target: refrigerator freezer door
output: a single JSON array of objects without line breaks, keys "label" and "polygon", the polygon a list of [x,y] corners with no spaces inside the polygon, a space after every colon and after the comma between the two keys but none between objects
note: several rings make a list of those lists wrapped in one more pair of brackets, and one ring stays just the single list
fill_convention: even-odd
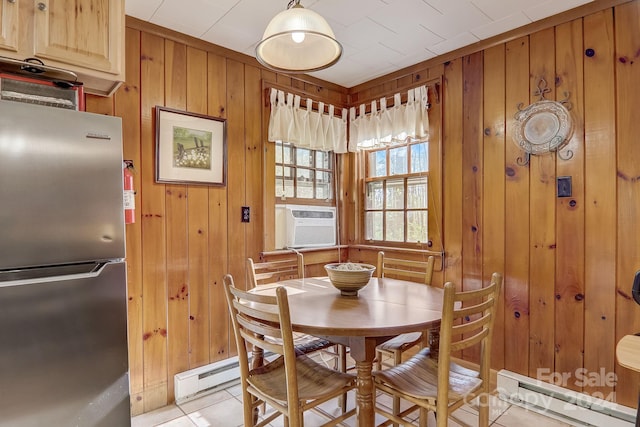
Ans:
[{"label": "refrigerator freezer door", "polygon": [[120,118],[102,115],[0,100],[0,237],[0,270],[25,267],[124,258],[124,224],[122,179],[122,134]]},{"label": "refrigerator freezer door", "polygon": [[98,272],[80,273],[76,278],[66,273],[48,282],[34,279],[32,284],[26,279],[0,282],[0,389],[3,393],[0,403],[0,427],[31,427],[54,426],[109,427],[130,425],[130,405],[128,376],[125,262],[106,263]]}]

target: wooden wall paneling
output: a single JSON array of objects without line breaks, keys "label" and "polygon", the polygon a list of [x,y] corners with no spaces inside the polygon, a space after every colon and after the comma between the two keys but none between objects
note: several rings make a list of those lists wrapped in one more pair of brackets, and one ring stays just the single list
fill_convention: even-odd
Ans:
[{"label": "wooden wall paneling", "polygon": [[[640,177],[640,145],[637,140],[640,133],[640,121],[637,116],[640,109],[640,71],[637,63],[640,44],[640,33],[638,27],[640,20],[640,0],[615,7],[615,65],[617,103],[616,107],[617,117],[616,124],[618,140],[617,155],[618,171],[617,190],[618,194],[617,217],[618,230],[617,271],[616,342],[625,335],[640,332],[640,308],[630,297],[630,288],[635,273],[640,267],[640,246],[637,241],[640,233],[640,180],[636,177]],[[617,379],[616,395],[618,402],[630,406],[636,406],[640,379],[640,374],[617,365],[616,369]]]},{"label": "wooden wall paneling", "polygon": [[[442,135],[443,125],[442,102],[437,102],[437,99],[441,99],[441,93],[435,93],[436,88],[429,88],[429,101],[431,105],[429,109],[429,157],[428,197],[429,209],[428,214],[429,234],[429,238],[432,242],[432,250],[441,252],[445,250],[443,235],[443,198],[442,194],[443,176],[443,148]],[[432,279],[435,284],[443,284],[444,269],[440,267],[443,265],[441,258],[436,258],[436,265]],[[438,90],[442,91],[441,84]]]},{"label": "wooden wall paneling", "polygon": [[[262,133],[262,111],[264,103],[264,95],[262,89],[260,68],[245,65],[245,139],[246,167],[246,206],[250,207],[250,222],[244,224],[247,232],[247,251],[244,258],[251,256],[256,260],[263,249],[264,228],[263,223],[263,214],[265,207],[263,203],[263,182],[264,178],[263,163],[263,144],[267,142]],[[274,188],[274,180],[270,188]],[[271,169],[275,169],[272,164]]]},{"label": "wooden wall paneling", "polygon": [[[208,186],[189,185],[187,189],[188,239],[188,267],[189,289],[188,301],[189,305],[189,329],[188,333],[189,345],[188,353],[190,369],[209,363],[210,356],[209,330],[210,324],[209,299],[209,226],[208,222],[209,212]],[[207,114],[207,91],[202,89],[207,87],[207,55],[205,51],[188,47],[186,61],[187,74],[186,87],[187,110],[194,113]]]},{"label": "wooden wall paneling", "polygon": [[445,271],[444,280],[454,282],[460,289],[462,285],[462,240],[463,236],[462,223],[463,195],[462,168],[463,156],[462,149],[463,133],[460,125],[463,121],[463,78],[462,59],[457,59],[452,61],[445,66],[444,73],[442,102],[443,114],[443,206],[444,224],[443,228],[445,256]]},{"label": "wooden wall paneling", "polygon": [[90,94],[85,94],[85,111],[93,113],[114,116],[114,107],[113,103],[114,101],[112,97],[107,97]]},{"label": "wooden wall paneling", "polygon": [[[585,297],[584,274],[585,191],[584,160],[584,123],[583,56],[582,19],[578,19],[556,27],[556,100],[561,101],[569,94],[570,109],[574,130],[572,138],[556,157],[556,176],[569,176],[572,180],[572,197],[556,197],[556,261],[555,284],[555,371],[572,375],[562,386],[578,391],[582,391],[582,381],[576,374],[583,366],[584,336],[584,301]],[[564,160],[571,154],[572,158]]]},{"label": "wooden wall paneling", "polygon": [[[224,275],[229,272],[228,246],[229,242],[229,231],[227,227],[227,202],[228,184],[224,187],[209,187],[209,287],[210,339],[210,362],[221,360],[235,354],[236,344],[230,332],[230,327],[227,304],[225,299],[222,280]],[[227,118],[227,67],[225,58],[209,53],[208,55],[207,80],[208,114],[218,117]],[[227,181],[229,179],[231,164],[227,153]],[[229,151],[229,123],[227,119],[227,151]]]},{"label": "wooden wall paneling", "polygon": [[145,412],[167,405],[167,277],[165,205],[165,185],[155,184],[155,136],[154,121],[155,105],[164,105],[164,40],[159,37],[141,33],[141,79],[140,83],[141,97],[141,160],[140,165],[141,183],[140,187],[142,216],[141,223],[142,231],[143,327],[144,408]]},{"label": "wooden wall paneling", "polygon": [[[483,220],[482,246],[483,282],[487,283],[491,278],[493,272],[504,274],[505,240],[505,175],[504,171],[505,157],[506,128],[505,119],[505,45],[499,45],[484,51],[483,89],[483,133],[484,137],[483,146],[483,169],[484,175],[482,192],[483,196],[482,216]],[[501,303],[497,307],[494,327],[491,362],[493,368],[500,369],[504,367],[505,326],[504,287],[500,299]]]},{"label": "wooden wall paneling", "polygon": [[529,302],[529,262],[528,257],[530,240],[529,231],[529,220],[530,216],[529,205],[529,168],[519,162],[524,156],[522,150],[514,144],[511,138],[513,134],[514,118],[519,103],[526,103],[529,98],[529,43],[528,36],[506,43],[505,60],[505,102],[507,137],[505,144],[505,237],[504,280],[503,289],[505,305],[505,337],[510,337],[505,342],[505,369],[525,375],[528,375],[529,357],[529,327],[530,323]]},{"label": "wooden wall paneling", "polygon": [[[529,257],[530,267],[530,343],[529,376],[536,378],[538,374],[538,369],[554,369],[554,306],[555,252],[555,212],[552,208],[555,204],[555,153],[531,157],[529,165],[530,173],[530,230],[531,236]],[[554,83],[555,79],[554,30],[553,28],[530,35],[530,86],[531,94],[530,101],[534,102],[540,99],[533,94],[541,78],[545,79],[550,92],[546,95],[546,99],[555,99]]]},{"label": "wooden wall paneling", "polygon": [[232,239],[228,241],[228,272],[233,275],[236,285],[246,289],[245,267],[247,248],[247,224],[241,222],[241,207],[246,204],[247,180],[247,171],[245,141],[245,131],[246,121],[244,105],[245,101],[245,72],[243,64],[235,61],[227,60],[227,147],[228,163],[234,167],[228,169],[227,186],[227,199],[228,203],[227,210],[227,224],[228,232]]},{"label": "wooden wall paneling", "polygon": [[[589,372],[615,372],[615,358],[614,351],[616,343],[615,327],[616,273],[616,156],[614,51],[613,14],[611,9],[585,17],[583,23],[584,47],[594,49],[594,55],[584,57],[584,87],[589,89],[584,91],[585,213],[585,277],[584,368]],[[598,383],[585,385],[584,392],[613,401],[613,381],[604,380]]]},{"label": "wooden wall paneling", "polygon": [[[165,189],[166,221],[167,280],[168,352],[168,388],[167,393],[169,402],[174,401],[174,374],[188,370],[189,324],[189,280],[188,223],[187,200],[187,184],[166,184]],[[165,106],[181,110],[186,110],[186,45],[167,40],[165,44]]]},{"label": "wooden wall paneling", "polygon": [[[261,101],[261,120],[263,132],[261,141],[262,143],[263,154],[262,158],[263,162],[262,167],[264,179],[259,188],[263,190],[263,212],[262,212],[264,236],[263,243],[263,249],[267,251],[275,249],[276,240],[275,225],[275,207],[276,203],[282,203],[281,199],[276,199],[275,192],[275,162],[276,156],[275,143],[268,141],[268,128],[270,117],[271,109],[265,94],[263,91]],[[264,87],[266,87],[266,82],[275,82],[276,78],[275,73],[263,70],[261,73]]]},{"label": "wooden wall paneling", "polygon": [[115,115],[122,118],[123,140],[123,159],[133,161],[135,169],[133,176],[134,182],[136,208],[135,213],[135,223],[126,225],[127,294],[129,375],[132,415],[137,415],[144,412],[142,401],[144,389],[143,376],[143,308],[142,261],[141,206],[140,202],[141,194],[141,180],[140,167],[141,163],[140,118],[140,31],[126,28],[125,69],[125,81],[114,95]]},{"label": "wooden wall paneling", "polygon": [[[484,225],[483,220],[483,154],[483,51],[463,58],[463,112],[462,181],[462,250],[464,255],[462,259],[463,280],[462,285],[463,290],[472,290],[481,288],[483,277],[482,265]],[[479,350],[474,347],[463,352],[464,359],[475,362],[479,362]]]}]

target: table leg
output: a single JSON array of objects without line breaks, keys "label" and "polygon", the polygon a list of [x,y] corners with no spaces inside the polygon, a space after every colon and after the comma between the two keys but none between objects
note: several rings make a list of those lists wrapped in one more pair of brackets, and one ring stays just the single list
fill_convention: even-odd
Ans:
[{"label": "table leg", "polygon": [[373,361],[356,361],[357,388],[356,393],[357,414],[358,424],[359,427],[373,427],[375,418],[374,407],[374,391],[372,375],[372,371]]},{"label": "table leg", "polygon": [[356,393],[357,419],[359,427],[373,427],[375,424],[375,414],[374,410],[375,398],[374,394],[375,392],[372,375],[373,362],[375,358],[375,349],[379,339],[376,337],[364,338],[366,337],[350,337],[349,344],[351,355],[355,362],[356,372]]}]

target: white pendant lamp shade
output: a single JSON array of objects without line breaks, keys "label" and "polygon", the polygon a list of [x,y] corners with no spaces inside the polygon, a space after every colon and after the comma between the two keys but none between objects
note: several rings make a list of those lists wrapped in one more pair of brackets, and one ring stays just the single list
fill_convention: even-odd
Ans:
[{"label": "white pendant lamp shade", "polygon": [[298,3],[275,16],[268,25],[261,41],[256,48],[256,57],[260,63],[273,70],[294,73],[302,73],[320,70],[335,64],[339,59],[342,53],[342,46],[335,39],[334,33],[324,18],[314,11],[305,9]]}]

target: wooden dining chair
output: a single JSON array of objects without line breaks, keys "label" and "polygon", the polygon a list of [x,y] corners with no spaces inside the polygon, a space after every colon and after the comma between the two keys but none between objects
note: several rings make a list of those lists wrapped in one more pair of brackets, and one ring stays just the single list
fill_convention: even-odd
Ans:
[{"label": "wooden dining chair", "polygon": [[[250,288],[262,285],[273,283],[277,281],[304,277],[304,262],[302,254],[296,252],[295,257],[282,260],[256,263],[250,258],[247,259],[247,273],[249,277],[249,284]],[[335,368],[343,372],[346,372],[346,351],[344,346],[339,346],[323,338],[315,337],[307,334],[297,333],[294,332],[294,341],[297,351],[307,354],[325,350],[331,348],[331,352],[325,353],[335,360]]]},{"label": "wooden dining chair", "polygon": [[[295,253],[294,256],[276,261],[261,262],[255,263],[252,258],[247,258],[247,273],[249,277],[249,284],[250,288],[289,279],[304,278],[304,259],[302,253]],[[335,344],[325,339],[306,334],[293,332],[294,344],[298,352],[306,354],[316,353],[321,356],[326,356],[328,360],[333,360],[334,364],[334,368],[342,372],[347,372],[347,360],[346,356],[347,350],[345,345]],[[346,394],[340,401],[340,406],[343,410],[346,409]]]},{"label": "wooden dining chair", "polygon": [[[408,401],[413,405],[401,413],[396,412],[392,414],[377,404],[374,411],[403,426],[414,425],[402,417],[420,408],[420,426],[426,426],[428,412],[435,411],[437,427],[446,427],[453,412],[465,403],[470,403],[472,399],[478,397],[479,427],[487,427],[489,423],[490,363],[493,328],[502,280],[501,274],[493,273],[490,283],[484,288],[468,291],[456,291],[454,283],[447,282],[444,287],[443,313],[440,330],[439,351],[436,358],[428,347],[423,349],[404,363],[388,369],[374,372],[374,383],[376,390]],[[479,346],[480,361],[478,369],[465,368],[452,361],[452,353],[461,351],[473,346]]]},{"label": "wooden dining chair", "polygon": [[[378,263],[377,267],[378,277],[382,278],[387,276],[417,282],[423,283],[429,287],[431,284],[435,260],[434,256],[429,256],[426,261],[418,261],[387,257],[381,250],[378,254]],[[428,345],[429,337],[421,332],[414,332],[399,335],[381,344],[376,347],[376,367],[378,370],[382,368],[382,360],[384,356],[393,360],[393,365],[398,365],[401,361],[403,352],[419,344]]]},{"label": "wooden dining chair", "polygon": [[[417,282],[430,286],[431,284],[435,260],[435,256],[429,256],[426,261],[418,261],[386,257],[382,250],[378,254],[378,266],[377,264],[378,277],[382,278],[386,276]],[[384,342],[376,347],[376,370],[382,369],[382,361],[384,357],[392,360],[392,367],[401,363],[403,353],[408,350],[418,345],[425,347],[429,346],[429,341],[437,340],[437,332],[424,331],[426,332],[420,332],[404,333]],[[398,413],[400,406],[400,399],[394,396],[393,401],[393,409],[394,413]]]},{"label": "wooden dining chair", "polygon": [[[329,420],[321,426],[334,426],[355,414],[355,409],[344,411],[336,418],[317,406],[345,394],[356,387],[356,376],[334,370],[314,361],[309,357],[296,351],[294,344],[287,293],[285,288],[280,286],[267,293],[255,293],[243,291],[235,287],[232,276],[225,275],[223,282],[237,348],[241,378],[241,384],[244,412],[244,425],[257,427],[266,425],[282,414],[285,418],[285,425],[295,427],[304,425],[304,411],[312,410]],[[265,352],[279,357],[256,368],[252,368],[249,363],[249,353],[255,347],[261,348]],[[256,409],[265,402],[277,411],[258,422]],[[264,338],[273,336],[276,340]]]}]

